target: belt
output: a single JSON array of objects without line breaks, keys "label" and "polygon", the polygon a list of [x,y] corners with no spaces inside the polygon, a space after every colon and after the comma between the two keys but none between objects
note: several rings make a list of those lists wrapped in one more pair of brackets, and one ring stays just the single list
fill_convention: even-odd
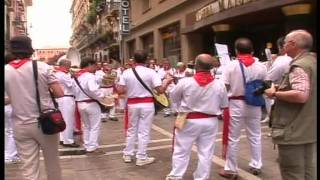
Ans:
[{"label": "belt", "polygon": [[188,112],[187,119],[197,119],[204,118],[217,117],[217,115],[212,115],[199,112],[190,112],[189,114]]},{"label": "belt", "polygon": [[100,88],[113,88],[113,84],[112,86],[100,86]]},{"label": "belt", "polygon": [[243,96],[233,96],[229,97],[229,100],[245,100],[245,97]]},{"label": "belt", "polygon": [[64,95],[64,97],[71,97],[75,98],[75,96],[73,95]]},{"label": "belt", "polygon": [[127,103],[130,104],[145,103],[147,103],[154,102],[154,101],[153,97],[143,97],[141,98],[128,98]]},{"label": "belt", "polygon": [[97,102],[95,100],[91,99],[86,99],[88,100],[75,101],[78,102],[84,102],[88,103]]}]

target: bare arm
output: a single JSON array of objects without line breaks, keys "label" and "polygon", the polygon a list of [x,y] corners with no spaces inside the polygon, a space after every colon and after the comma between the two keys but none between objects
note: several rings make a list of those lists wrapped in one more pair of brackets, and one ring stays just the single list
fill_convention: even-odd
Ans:
[{"label": "bare arm", "polygon": [[126,94],[126,90],[127,91],[125,86],[121,85],[116,85],[116,88],[117,92],[119,95]]},{"label": "bare arm", "polygon": [[49,88],[52,92],[55,98],[59,98],[64,96],[64,93],[62,88],[58,82],[54,82],[54,83],[49,84]]}]

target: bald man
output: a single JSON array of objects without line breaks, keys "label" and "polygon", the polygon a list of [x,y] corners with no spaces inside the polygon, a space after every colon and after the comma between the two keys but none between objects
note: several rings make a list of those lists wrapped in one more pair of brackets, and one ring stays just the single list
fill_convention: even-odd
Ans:
[{"label": "bald man", "polygon": [[271,133],[274,143],[278,145],[279,163],[282,179],[301,180],[317,179],[316,174],[316,150],[317,136],[316,101],[317,93],[316,84],[317,64],[315,54],[310,52],[313,44],[313,38],[306,30],[295,30],[286,35],[285,39],[284,48],[285,53],[293,59],[290,64],[289,73],[285,74],[280,82],[278,89],[273,86],[265,91],[266,95],[275,100],[274,107],[272,123],[272,131]]},{"label": "bald man", "polygon": [[65,147],[70,147],[74,148],[79,147],[79,145],[75,143],[73,132],[75,124],[75,109],[74,88],[74,81],[71,77],[69,70],[71,66],[71,61],[66,59],[62,59],[59,63],[59,66],[55,68],[55,75],[59,81],[59,82],[62,86],[64,91],[64,96],[60,98],[57,98],[57,103],[58,101],[59,108],[66,123],[66,129],[62,132],[60,134],[60,145],[64,146]]},{"label": "bald man", "polygon": [[172,169],[166,179],[167,180],[178,180],[182,179],[187,169],[190,157],[192,145],[195,143],[197,147],[198,157],[199,159],[197,168],[193,174],[194,179],[210,179],[211,162],[214,152],[214,144],[217,132],[218,132],[218,122],[217,115],[221,114],[222,110],[228,106],[227,90],[222,82],[214,79],[210,72],[213,66],[213,59],[211,55],[207,54],[201,54],[196,57],[196,66],[195,64],[196,74],[192,77],[186,77],[180,80],[170,93],[170,95],[174,103],[178,104],[178,112],[183,112],[188,113],[185,125],[180,129],[175,128],[174,148],[172,158]]}]

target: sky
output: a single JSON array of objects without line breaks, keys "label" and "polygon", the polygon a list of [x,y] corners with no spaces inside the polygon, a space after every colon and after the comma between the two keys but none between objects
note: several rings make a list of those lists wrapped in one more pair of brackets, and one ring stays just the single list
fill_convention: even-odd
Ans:
[{"label": "sky", "polygon": [[32,40],[33,46],[34,49],[43,48],[66,48],[70,47],[69,40],[72,34],[71,26],[72,20],[70,9],[72,0],[32,0],[32,6],[28,7],[27,11],[28,31],[29,35]]}]

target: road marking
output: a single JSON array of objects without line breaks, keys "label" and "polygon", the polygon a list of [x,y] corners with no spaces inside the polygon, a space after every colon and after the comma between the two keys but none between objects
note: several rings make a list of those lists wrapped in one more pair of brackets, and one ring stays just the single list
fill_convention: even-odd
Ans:
[{"label": "road marking", "polygon": [[[239,168],[238,169],[238,174],[241,178],[253,180],[260,180],[262,179],[258,177],[251,174],[246,171]],[[173,137],[173,135],[167,131],[153,124],[152,126],[152,130],[153,129],[164,135],[165,135],[171,138]],[[226,161],[214,155],[213,156],[212,162],[219,165],[219,166],[224,167],[225,162]],[[196,148],[193,144],[192,150],[196,152]],[[247,136],[243,135],[239,137],[242,138]]]}]

